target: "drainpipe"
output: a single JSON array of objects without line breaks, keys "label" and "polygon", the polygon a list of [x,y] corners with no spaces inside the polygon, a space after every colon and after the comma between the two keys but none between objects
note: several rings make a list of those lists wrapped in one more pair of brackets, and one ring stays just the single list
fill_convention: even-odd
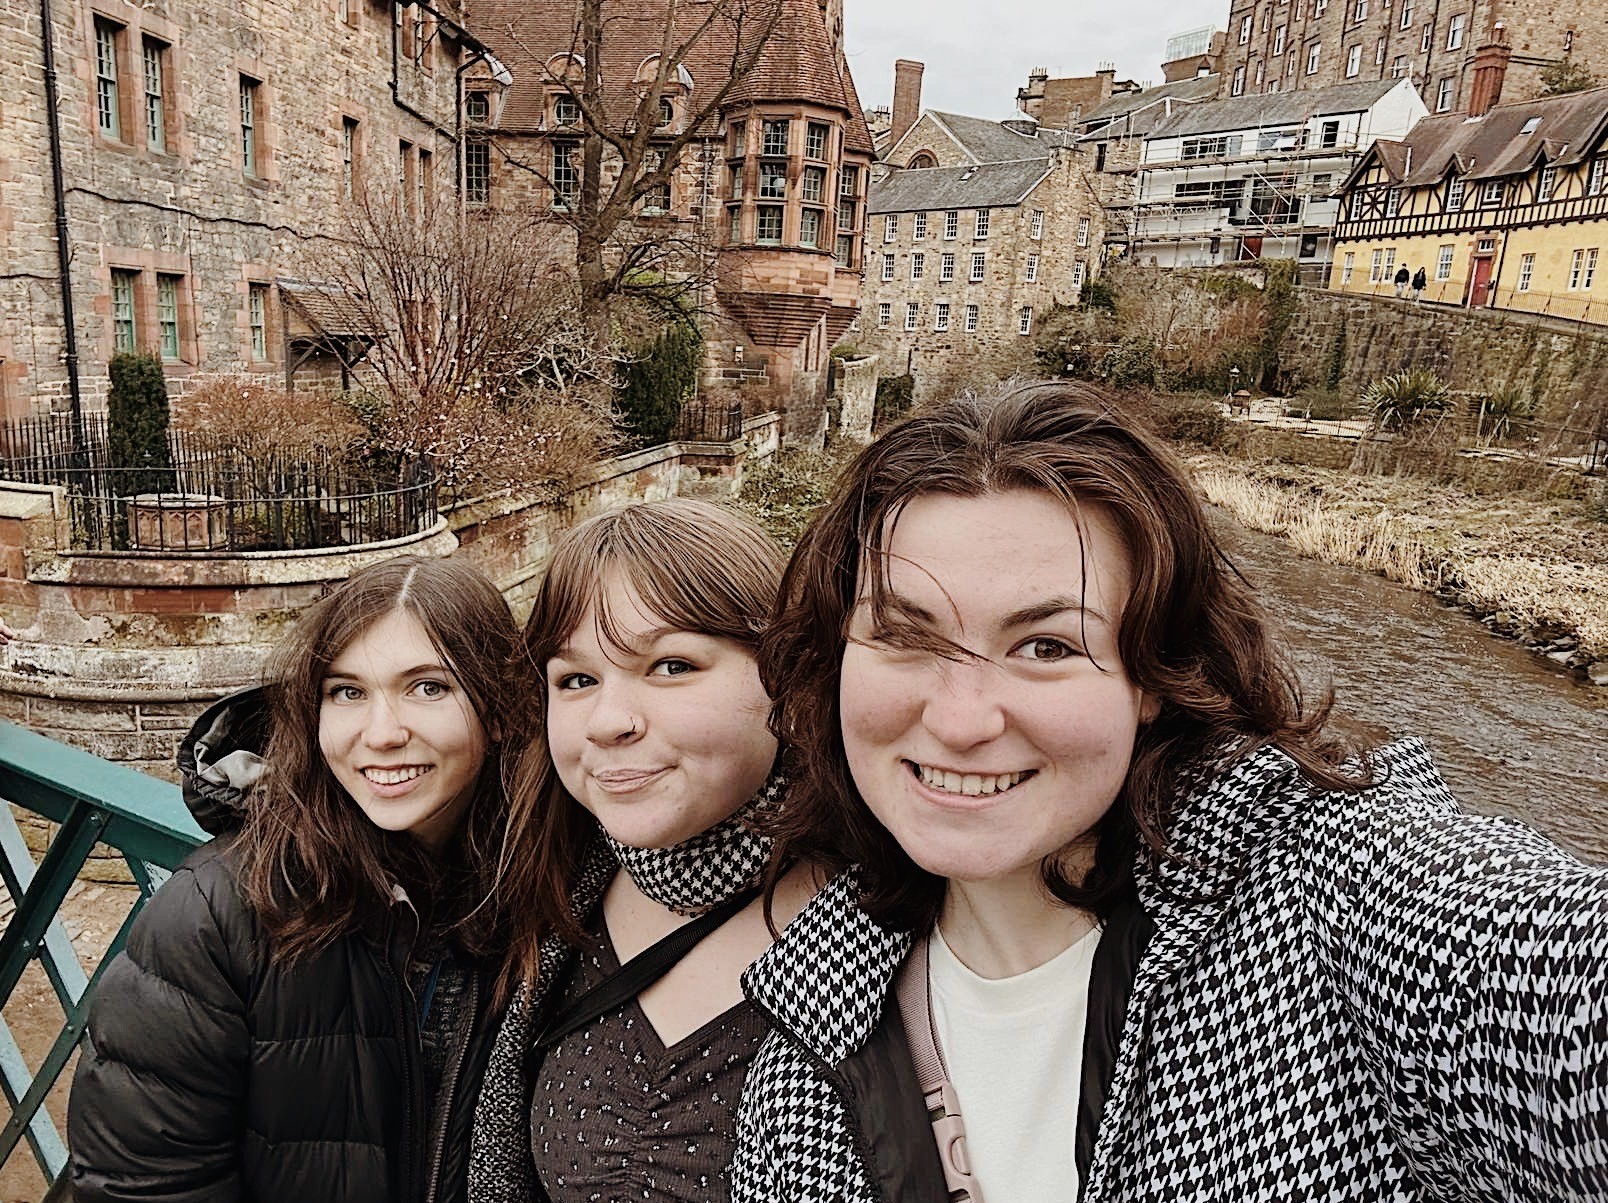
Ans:
[{"label": "drainpipe", "polygon": [[63,359],[67,370],[75,462],[83,457],[86,442],[83,424],[82,402],[71,273],[71,247],[66,205],[59,111],[59,98],[53,41],[53,17],[50,0],[40,0],[44,78],[51,163],[59,278],[65,338]]}]

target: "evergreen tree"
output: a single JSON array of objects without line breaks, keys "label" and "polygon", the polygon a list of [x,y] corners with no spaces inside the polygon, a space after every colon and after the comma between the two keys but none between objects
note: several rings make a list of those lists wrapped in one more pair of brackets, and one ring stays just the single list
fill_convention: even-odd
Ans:
[{"label": "evergreen tree", "polygon": [[121,495],[170,491],[174,488],[168,437],[170,410],[161,360],[149,353],[119,353],[109,362],[110,386],[108,401],[108,446],[110,467],[118,471],[113,488]]},{"label": "evergreen tree", "polygon": [[675,319],[656,339],[638,348],[624,368],[624,379],[617,398],[623,424],[641,447],[653,446],[670,441],[679,421],[683,405],[695,395],[703,360],[703,338],[694,321],[689,318]]}]

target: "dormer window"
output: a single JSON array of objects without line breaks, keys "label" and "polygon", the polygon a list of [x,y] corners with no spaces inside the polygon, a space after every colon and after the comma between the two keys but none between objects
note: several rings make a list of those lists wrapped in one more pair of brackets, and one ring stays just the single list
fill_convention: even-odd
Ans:
[{"label": "dormer window", "polygon": [[1519,131],[1520,137],[1534,133],[1538,128],[1542,119],[1540,116],[1533,116],[1526,121]]},{"label": "dormer window", "polygon": [[658,104],[659,111],[658,115],[657,128],[662,129],[670,127],[675,122],[675,108],[673,102],[668,97],[661,97]]},{"label": "dormer window", "polygon": [[553,115],[555,126],[566,127],[577,125],[581,118],[581,111],[578,99],[566,92],[557,94],[554,99],[553,108]]},{"label": "dormer window", "polygon": [[489,95],[482,91],[473,91],[466,95],[464,105],[464,114],[467,121],[472,124],[484,124],[489,120],[490,112],[490,102]]}]

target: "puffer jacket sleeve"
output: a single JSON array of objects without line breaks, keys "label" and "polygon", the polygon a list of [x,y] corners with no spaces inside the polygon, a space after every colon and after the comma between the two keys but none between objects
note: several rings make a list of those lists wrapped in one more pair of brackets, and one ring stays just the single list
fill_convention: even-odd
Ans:
[{"label": "puffer jacket sleeve", "polygon": [[233,876],[212,848],[195,853],[154,896],[134,922],[126,948],[104,972],[91,1009],[89,1031],[92,1046],[82,1053],[70,1097],[68,1121],[72,1186],[80,1203],[136,1200],[169,1203],[232,1203],[243,1199],[240,1156],[250,1045],[247,1015],[255,928],[236,891]]},{"label": "puffer jacket sleeve", "polygon": [[1333,982],[1354,1018],[1417,1178],[1449,1197],[1471,1200],[1600,1200],[1608,1198],[1608,869],[1586,867],[1522,824],[1461,813],[1426,762],[1395,765],[1378,797],[1349,813],[1335,889],[1320,891],[1334,906],[1323,925],[1332,936]]}]

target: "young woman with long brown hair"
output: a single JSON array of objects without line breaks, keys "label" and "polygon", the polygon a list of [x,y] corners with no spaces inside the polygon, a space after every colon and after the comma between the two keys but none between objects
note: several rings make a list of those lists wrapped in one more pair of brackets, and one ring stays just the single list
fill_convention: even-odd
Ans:
[{"label": "young woman with long brown hair", "polygon": [[[758,528],[732,511],[698,500],[673,500],[631,506],[581,524],[558,541],[526,629],[525,645],[539,674],[542,735],[527,753],[515,793],[516,813],[536,831],[536,857],[516,872],[540,926],[541,968],[510,1009],[494,1053],[477,1118],[470,1190],[477,1203],[650,1199],[714,1203],[723,1198],[736,1101],[765,1022],[742,1000],[739,973],[772,942],[757,890],[770,850],[754,826],[777,805],[784,787],[754,652],[775,596],[782,554]],[[810,874],[796,868],[779,881],[774,912],[783,923],[813,889]],[[651,963],[656,973],[632,978]]]},{"label": "young woman with long brown hair", "polygon": [[272,660],[266,690],[227,699],[204,714],[181,749],[187,798],[201,823],[222,836],[194,853],[146,905],[98,989],[69,1107],[72,1185],[79,1200],[207,1200],[390,1203],[463,1200],[471,1108],[502,1000],[534,966],[529,916],[510,905],[505,866],[524,860],[525,827],[511,822],[505,782],[531,734],[531,680],[511,614],[498,589],[465,562],[403,556],[361,570],[306,613]]},{"label": "young woman with long brown hair", "polygon": [[[1185,470],[1115,399],[1086,385],[1046,384],[937,405],[894,428],[857,458],[795,552],[760,660],[781,736],[798,748],[799,777],[775,826],[779,862],[804,857],[838,872],[744,978],[748,994],[775,1024],[746,1081],[731,1183],[736,1203],[829,1199],[860,1203],[969,1197],[975,1203],[1293,1199],[1374,1201],[1608,1199],[1608,870],[1579,863],[1521,824],[1462,813],[1415,740],[1377,749],[1357,763],[1326,732],[1327,702],[1305,700],[1251,588],[1221,554]],[[864,1051],[897,1048],[925,1098],[914,1119],[897,1111],[898,1066],[866,1074]]]}]

